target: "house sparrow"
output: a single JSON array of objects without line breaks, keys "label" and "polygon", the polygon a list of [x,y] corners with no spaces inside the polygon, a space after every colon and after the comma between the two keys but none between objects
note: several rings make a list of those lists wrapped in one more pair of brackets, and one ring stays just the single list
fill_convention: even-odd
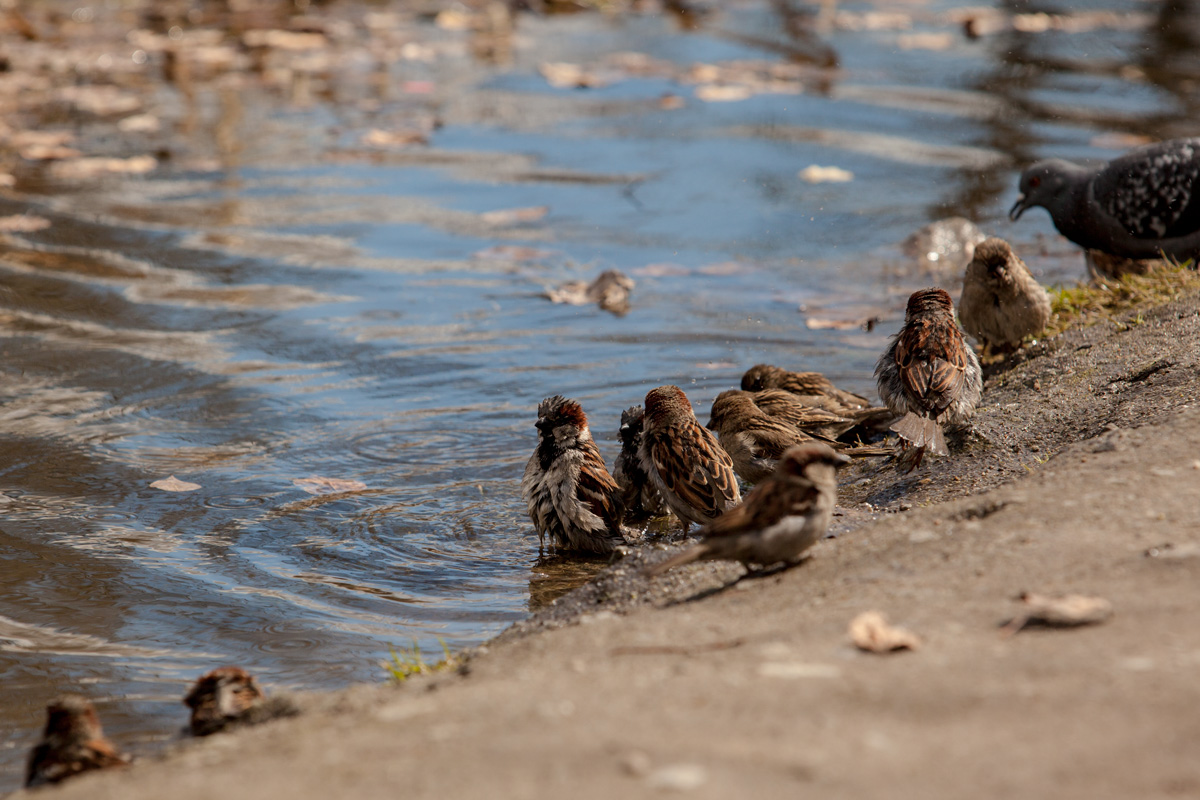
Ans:
[{"label": "house sparrow", "polygon": [[683,523],[685,531],[689,522],[703,524],[741,502],[740,492],[730,457],[720,446],[712,433],[700,425],[684,392],[678,386],[668,385],[653,389],[645,396],[643,434],[639,455],[643,468],[659,491],[664,501]]},{"label": "house sparrow", "polygon": [[32,751],[28,760],[25,786],[32,787],[56,783],[86,771],[125,766],[131,762],[130,757],[122,753],[105,737],[93,704],[83,696],[69,693],[54,700],[47,708],[47,721],[42,738]]},{"label": "house sparrow", "polygon": [[867,398],[838,388],[822,374],[817,372],[794,372],[771,365],[759,364],[746,371],[741,380],[741,388],[746,391],[760,391],[768,389],[781,389],[795,395],[814,398],[827,398],[836,401],[837,406],[830,408],[824,405],[820,406],[836,413],[843,409],[852,410],[867,408],[871,405]]},{"label": "house sparrow", "polygon": [[255,724],[297,713],[291,702],[281,698],[267,699],[254,677],[240,667],[222,667],[205,674],[195,682],[183,701],[191,709],[190,731],[193,736],[205,736],[231,728]]},{"label": "house sparrow", "polygon": [[875,374],[880,395],[891,411],[904,416],[891,427],[904,441],[917,448],[912,468],[919,466],[925,447],[940,455],[948,455],[942,425],[960,425],[972,416],[983,391],[980,365],[973,349],[966,345],[964,335],[955,321],[953,303],[948,293],[937,287],[914,292],[908,300],[904,325],[877,363]]},{"label": "house sparrow", "polygon": [[1040,333],[1051,320],[1051,302],[1049,296],[1005,240],[993,237],[979,244],[966,271],[958,311],[963,328],[983,344],[1008,351],[1017,349],[1025,337]]},{"label": "house sparrow", "polygon": [[611,554],[615,547],[624,543],[619,526],[622,511],[618,497],[618,486],[609,473],[588,428],[587,417],[578,402],[555,395],[546,399],[539,405],[536,426],[539,432],[538,444],[527,464],[521,486],[522,492],[541,544],[548,535],[552,545],[560,548],[600,554]]},{"label": "house sparrow", "polygon": [[585,305],[594,302],[603,310],[622,316],[630,310],[629,295],[636,284],[633,279],[618,270],[605,270],[589,284],[583,281],[571,281],[554,288],[546,290],[545,294],[552,302],[576,305]]},{"label": "house sparrow", "polygon": [[661,496],[642,467],[638,455],[642,439],[644,412],[641,405],[636,405],[622,412],[619,434],[622,444],[622,449],[615,462],[613,476],[619,488],[619,499],[627,516],[642,519],[666,513]]},{"label": "house sparrow", "polygon": [[850,459],[822,443],[812,442],[790,447],[780,459],[773,473],[748,493],[744,503],[726,512],[701,529],[702,541],[678,554],[648,568],[643,574],[650,578],[676,566],[698,560],[727,559],[740,561],[745,564],[767,565],[782,562],[796,563],[803,552],[825,534],[836,502],[836,469]]},{"label": "house sparrow", "polygon": [[737,390],[728,390],[718,395],[712,405],[708,428],[716,432],[719,444],[731,457],[736,474],[746,482],[756,484],[774,472],[777,461],[788,448],[797,444],[814,441],[813,437],[787,422],[769,416],[756,405],[753,393]]}]

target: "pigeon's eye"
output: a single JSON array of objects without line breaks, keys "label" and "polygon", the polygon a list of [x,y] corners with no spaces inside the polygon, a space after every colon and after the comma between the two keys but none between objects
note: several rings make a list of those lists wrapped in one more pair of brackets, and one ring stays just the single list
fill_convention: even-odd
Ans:
[{"label": "pigeon's eye", "polygon": [[1031,189],[1035,189],[1040,186],[1041,180],[1039,176],[1034,176],[1030,178],[1029,185]]}]

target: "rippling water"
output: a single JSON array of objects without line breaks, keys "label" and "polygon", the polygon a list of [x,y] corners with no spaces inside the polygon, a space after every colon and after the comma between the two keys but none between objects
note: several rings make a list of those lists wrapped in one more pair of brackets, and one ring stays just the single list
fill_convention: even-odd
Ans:
[{"label": "rippling water", "polygon": [[[1104,4],[1121,15],[1066,29],[965,38],[952,4],[841,4],[833,31],[758,3],[717,6],[688,33],[667,17],[520,17],[512,63],[498,67],[450,47],[435,64],[393,65],[382,82],[352,61],[312,94],[210,84],[192,87],[195,120],[175,134],[180,157],[143,180],[66,183],[32,167],[0,202],[0,215],[37,213],[52,225],[0,241],[0,454],[0,661],[3,788],[13,788],[49,697],[74,685],[96,698],[111,734],[144,753],[182,726],[185,683],[218,663],[245,665],[270,687],[327,688],[380,679],[388,648],[455,649],[480,642],[587,575],[597,565],[541,559],[518,493],[537,401],[556,392],[581,399],[610,463],[620,411],[658,383],[680,383],[701,411],[754,362],[820,369],[851,390],[874,394],[870,372],[909,290],[932,279],[917,274],[897,244],[929,220],[957,212],[1018,243],[1046,283],[1082,277],[1082,262],[1038,211],[1011,227],[1005,218],[1020,165],[1040,156],[1107,157],[1134,140],[1111,134],[1163,137],[1196,132],[1194,18],[1144,1]],[[730,102],[703,102],[680,76],[691,66],[748,59],[800,65],[794,93],[761,93]],[[610,84],[585,90],[552,89],[536,68],[547,60],[592,65],[621,50],[646,53],[679,71],[612,75]],[[617,267],[638,281],[627,316],[547,302],[544,287]],[[365,131],[402,127],[431,113],[441,120],[425,147],[364,147]],[[882,314],[875,331],[806,328],[805,317],[853,319]],[[813,163],[851,171],[849,183],[806,184],[796,173]],[[364,489],[312,496],[295,482],[309,477],[362,482]],[[172,494],[149,484],[172,474],[201,488]],[[884,25],[876,10],[908,14],[911,28]],[[547,206],[524,221],[486,212]],[[186,94],[166,86],[157,102],[170,109]],[[415,29],[441,44],[455,40],[429,24]]]}]

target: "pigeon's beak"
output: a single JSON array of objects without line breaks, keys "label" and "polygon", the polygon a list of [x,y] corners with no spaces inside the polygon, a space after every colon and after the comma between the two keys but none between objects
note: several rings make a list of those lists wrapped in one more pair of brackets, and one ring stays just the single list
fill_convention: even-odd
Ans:
[{"label": "pigeon's beak", "polygon": [[1009,211],[1009,218],[1014,222],[1018,220],[1027,207],[1026,204],[1026,198],[1024,194],[1018,196],[1017,200]]}]

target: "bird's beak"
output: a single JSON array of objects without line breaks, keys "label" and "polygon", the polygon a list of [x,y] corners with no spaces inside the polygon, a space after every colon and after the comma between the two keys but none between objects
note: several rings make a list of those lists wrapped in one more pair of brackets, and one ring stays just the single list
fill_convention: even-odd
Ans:
[{"label": "bird's beak", "polygon": [[1017,221],[1027,207],[1025,204],[1026,198],[1024,194],[1021,194],[1010,210],[1009,215],[1010,220]]}]

